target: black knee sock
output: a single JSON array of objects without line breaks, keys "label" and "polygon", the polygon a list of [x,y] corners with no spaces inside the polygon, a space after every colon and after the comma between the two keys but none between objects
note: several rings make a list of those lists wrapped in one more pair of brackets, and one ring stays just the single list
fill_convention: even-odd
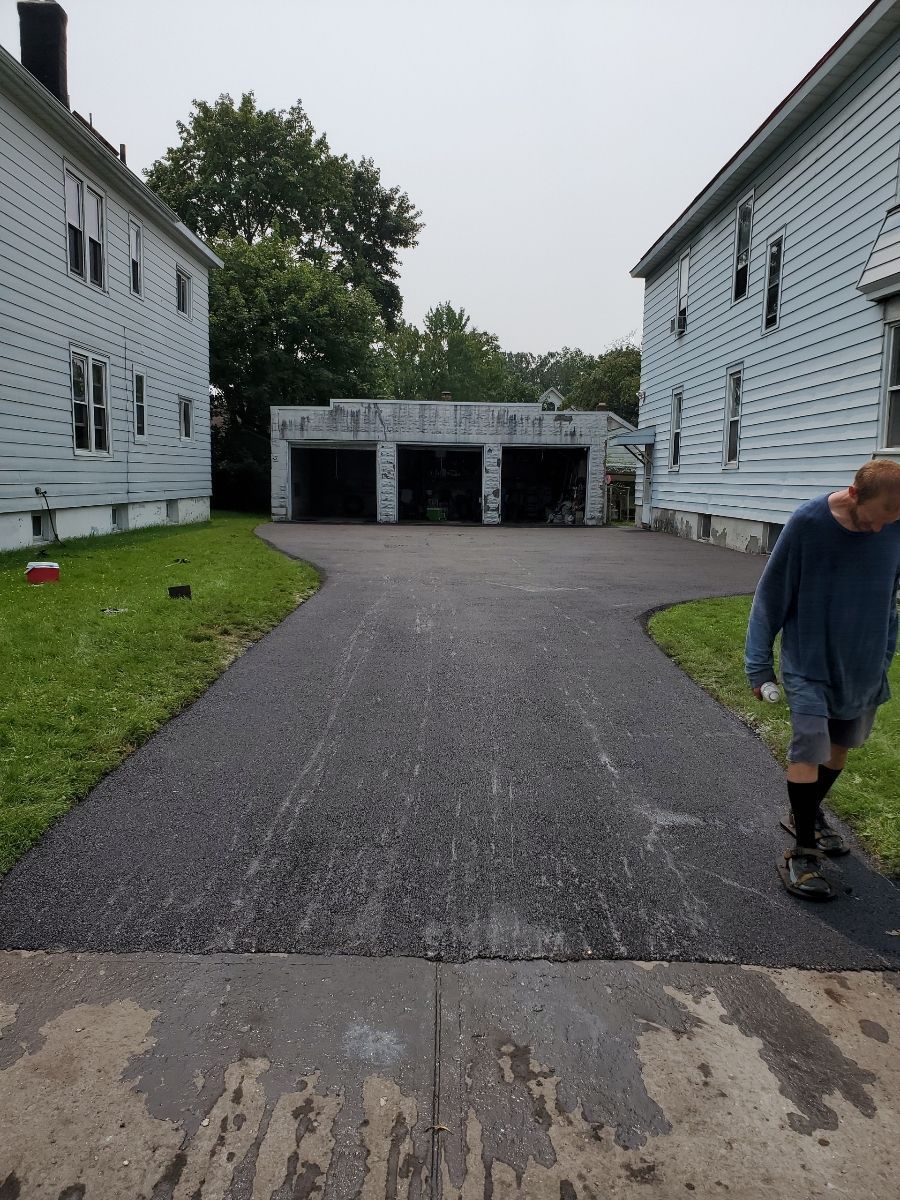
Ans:
[{"label": "black knee sock", "polygon": [[819,805],[827,795],[833,785],[841,774],[841,769],[835,770],[825,765],[820,765],[818,776],[818,800]]},{"label": "black knee sock", "polygon": [[790,803],[794,818],[795,833],[797,845],[807,848],[815,848],[815,821],[819,800],[819,782],[801,783],[788,781],[787,785]]}]

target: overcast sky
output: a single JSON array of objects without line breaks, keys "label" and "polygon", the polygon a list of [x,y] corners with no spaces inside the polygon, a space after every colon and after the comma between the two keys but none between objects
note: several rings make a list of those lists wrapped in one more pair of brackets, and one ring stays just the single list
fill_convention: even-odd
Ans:
[{"label": "overcast sky", "polygon": [[[405,254],[401,283],[405,318],[417,323],[432,304],[445,300],[467,309],[476,325],[498,334],[504,349],[540,351],[570,345],[597,352],[621,336],[641,330],[642,283],[629,279],[629,269],[766,116],[866,7],[865,0],[627,0],[248,0],[67,0],[71,104],[115,144],[126,142],[130,167],[144,169],[176,140],[175,121],[187,117],[192,99],[253,90],[263,107],[285,108],[299,98],[335,152],[374,158],[387,185],[399,184],[421,210],[426,225],[417,248]],[[14,0],[0,0],[0,44],[19,56],[18,26]]]}]

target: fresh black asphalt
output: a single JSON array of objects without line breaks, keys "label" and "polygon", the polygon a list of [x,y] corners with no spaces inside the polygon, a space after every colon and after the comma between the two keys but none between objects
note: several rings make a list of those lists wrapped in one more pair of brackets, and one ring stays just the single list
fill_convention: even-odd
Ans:
[{"label": "fresh black asphalt", "polygon": [[828,907],[809,907],[783,893],[773,866],[787,839],[777,825],[784,799],[780,769],[757,737],[697,688],[647,637],[639,617],[649,609],[687,598],[752,591],[764,561],[720,548],[632,530],[288,526],[265,528],[272,543],[325,569],[323,590],[236,662],[202,698],[171,722],[60,821],[0,885],[0,942],[4,947],[123,951],[256,951],[406,955],[462,961],[473,957],[674,959],[836,967],[899,966],[900,892],[855,853],[834,869],[842,897]]}]

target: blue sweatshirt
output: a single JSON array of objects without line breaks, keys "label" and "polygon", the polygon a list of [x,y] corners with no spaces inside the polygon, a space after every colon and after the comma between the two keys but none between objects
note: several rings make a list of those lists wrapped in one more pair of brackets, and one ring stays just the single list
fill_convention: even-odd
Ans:
[{"label": "blue sweatshirt", "polygon": [[900,521],[875,533],[846,530],[832,515],[826,495],[798,507],[780,535],[757,587],[751,610],[745,649],[745,666],[751,688],[774,679],[773,645],[778,632],[782,631],[781,674],[791,712],[848,720],[890,698],[886,672],[893,657],[897,639],[896,593],[900,582]]}]

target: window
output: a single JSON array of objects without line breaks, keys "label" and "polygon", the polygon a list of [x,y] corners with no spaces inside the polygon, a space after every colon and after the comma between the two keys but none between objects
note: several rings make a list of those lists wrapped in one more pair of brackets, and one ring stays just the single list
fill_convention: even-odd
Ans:
[{"label": "window", "polygon": [[141,371],[135,370],[133,379],[134,383],[134,435],[136,440],[145,438],[146,434],[146,375]]},{"label": "window", "polygon": [[678,470],[680,466],[681,438],[683,403],[683,391],[679,389],[673,392],[671,437],[670,452],[670,470]]},{"label": "window", "polygon": [[111,526],[113,531],[119,531],[122,527],[120,523],[120,509],[116,506],[112,506],[111,511]]},{"label": "window", "polygon": [[698,531],[697,536],[699,540],[710,540],[711,536],[711,514],[698,514]]},{"label": "window", "polygon": [[32,530],[32,536],[34,540],[44,540],[44,524],[42,512],[34,512],[31,514]]},{"label": "window", "polygon": [[108,366],[105,360],[96,358],[87,353],[72,351],[72,383],[74,444],[76,452],[91,453],[109,453],[108,390],[107,384]]},{"label": "window", "polygon": [[191,313],[191,277],[179,268],[176,271],[176,291],[177,307],[178,311],[190,317]]},{"label": "window", "polygon": [[142,260],[143,242],[142,227],[132,218],[129,222],[130,270],[130,285],[132,294],[142,297]]},{"label": "window", "polygon": [[688,283],[690,250],[680,258],[678,269],[677,286],[677,302],[676,317],[672,322],[671,329],[677,336],[682,334],[686,331],[687,325]]},{"label": "window", "polygon": [[888,326],[888,359],[886,371],[887,383],[886,387],[883,447],[893,449],[900,448],[900,325]]},{"label": "window", "polygon": [[103,197],[88,187],[86,203],[86,226],[90,282],[100,288],[104,288],[104,253],[103,249],[104,229]]},{"label": "window", "polygon": [[84,221],[83,186],[80,180],[67,170],[65,174],[65,188],[69,271],[76,276],[84,277]]},{"label": "window", "polygon": [[739,458],[742,388],[742,368],[734,368],[727,373],[726,394],[725,436],[724,466],[737,466]]},{"label": "window", "polygon": [[750,249],[753,206],[753,196],[752,194],[738,205],[737,215],[736,242],[733,287],[733,300],[738,301],[745,297],[748,289]]},{"label": "window", "polygon": [[70,273],[83,279],[87,276],[91,283],[100,288],[105,288],[105,203],[102,194],[92,187],[83,179],[67,168],[65,172],[65,200],[66,208],[68,268]]},{"label": "window", "polygon": [[193,404],[192,400],[181,397],[179,399],[180,423],[180,437],[184,440],[190,440],[193,436]]},{"label": "window", "polygon": [[773,329],[778,326],[780,315],[780,293],[783,263],[783,256],[784,234],[780,233],[768,241],[767,250],[767,259],[764,318],[763,328],[765,332]]},{"label": "window", "polygon": [[766,524],[765,529],[766,554],[772,552],[785,525],[771,522]]}]

